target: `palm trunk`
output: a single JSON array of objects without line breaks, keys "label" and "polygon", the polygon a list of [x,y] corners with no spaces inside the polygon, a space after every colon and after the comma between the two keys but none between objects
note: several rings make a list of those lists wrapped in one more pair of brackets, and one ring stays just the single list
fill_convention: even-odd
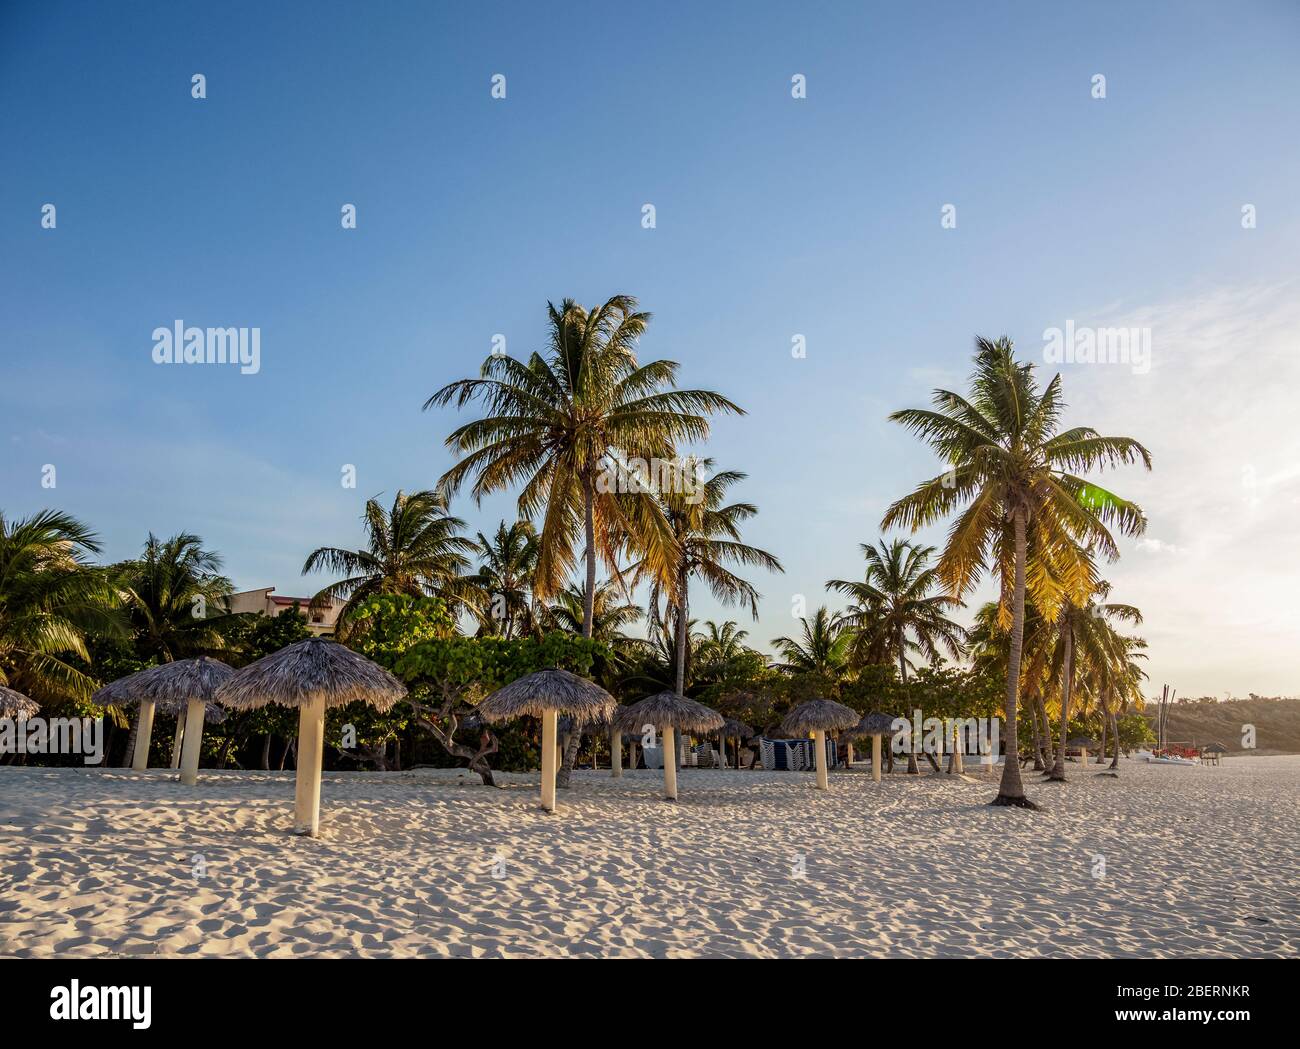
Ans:
[{"label": "palm trunk", "polygon": [[[585,581],[582,637],[589,638],[593,637],[594,623],[594,604],[596,585],[596,559],[594,525],[594,487],[590,477],[583,480],[586,577]],[[565,746],[560,767],[556,774],[556,787],[565,789],[569,787],[583,732],[575,727]]]},{"label": "palm trunk", "polygon": [[1025,614],[1025,577],[1027,550],[1025,509],[1018,506],[1013,516],[1015,555],[1013,597],[1013,619],[1009,648],[1005,711],[1006,725],[1006,758],[998,795],[992,805],[1038,808],[1024,796],[1018,757],[1018,700]]},{"label": "palm trunk", "polygon": [[[909,733],[910,742],[906,774],[913,775],[919,775],[919,768],[916,755],[917,742],[915,738],[915,733]],[[907,677],[906,657],[901,630],[898,641],[899,649],[899,666],[904,695],[906,695]]]},{"label": "palm trunk", "polygon": [[140,719],[138,709],[136,714],[131,720],[131,726],[128,734],[125,754],[121,763],[121,767],[125,768],[129,768],[133,761],[134,753]]},{"label": "palm trunk", "polygon": [[1113,759],[1109,767],[1112,770],[1117,772],[1119,768],[1120,749],[1120,745],[1117,721],[1117,714],[1111,713],[1110,718],[1113,742]]},{"label": "palm trunk", "polygon": [[1065,754],[1068,736],[1068,717],[1072,688],[1073,666],[1073,633],[1067,622],[1064,631],[1064,641],[1065,651],[1062,670],[1061,703],[1058,746],[1055,764],[1048,778],[1053,781],[1065,782]]},{"label": "palm trunk", "polygon": [[270,759],[272,740],[272,733],[266,733],[264,738],[261,755],[260,766],[262,770],[270,770]]},{"label": "palm trunk", "polygon": [[1043,759],[1043,752],[1040,726],[1034,702],[1030,701],[1030,707],[1031,721],[1033,728],[1034,762],[1033,771],[1042,771],[1046,768]]},{"label": "palm trunk", "polygon": [[1037,712],[1037,716],[1040,720],[1043,734],[1042,751],[1043,767],[1045,771],[1047,765],[1053,760],[1053,748],[1050,722],[1041,693],[1036,695],[1034,701]]},{"label": "palm trunk", "polygon": [[1109,716],[1107,704],[1103,700],[1103,715],[1101,719],[1101,729],[1100,742],[1101,744],[1097,761],[1099,764],[1104,762],[1106,751],[1107,735]]},{"label": "palm trunk", "polygon": [[677,607],[677,617],[675,647],[676,651],[676,669],[675,690],[678,695],[684,695],[684,688],[686,667],[688,618],[687,605],[687,580],[683,571],[678,580],[680,598]]}]

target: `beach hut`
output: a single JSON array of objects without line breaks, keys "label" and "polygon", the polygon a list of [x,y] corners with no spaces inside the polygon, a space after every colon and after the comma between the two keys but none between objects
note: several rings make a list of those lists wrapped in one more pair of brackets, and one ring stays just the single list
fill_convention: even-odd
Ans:
[{"label": "beach hut", "polygon": [[880,713],[871,713],[864,716],[852,732],[857,737],[870,736],[872,740],[872,779],[878,783],[881,779],[882,745],[882,735],[892,735],[893,716]]},{"label": "beach hut", "polygon": [[782,733],[790,737],[812,735],[814,742],[817,789],[826,790],[828,786],[826,745],[826,733],[854,728],[859,724],[860,716],[856,711],[842,704],[826,699],[812,699],[796,706],[785,717],[779,726]]},{"label": "beach hut", "polygon": [[133,675],[132,691],[141,703],[150,702],[155,710],[176,714],[177,725],[173,748],[172,768],[180,768],[180,782],[191,786],[196,783],[204,722],[218,723],[224,719],[224,714],[212,704],[217,688],[236,672],[222,661],[205,656],[164,663]]},{"label": "beach hut", "polygon": [[677,797],[675,739],[678,731],[706,734],[723,728],[725,721],[721,714],[704,705],[674,692],[665,691],[626,706],[619,715],[618,726],[625,732],[642,732],[647,725],[660,731],[664,766],[664,786],[666,799],[676,801]]},{"label": "beach hut", "polygon": [[1228,748],[1220,742],[1212,742],[1201,749],[1202,763],[1207,764],[1220,765],[1220,760],[1222,755],[1228,752]]},{"label": "beach hut", "polygon": [[721,756],[724,768],[726,766],[727,756],[727,739],[732,739],[736,740],[735,755],[735,768],[740,769],[740,745],[743,740],[753,738],[756,732],[753,727],[733,717],[725,717],[723,726],[719,731]]},{"label": "beach hut", "polygon": [[555,781],[557,762],[557,726],[560,713],[570,714],[574,720],[573,731],[580,731],[580,726],[610,717],[617,705],[613,697],[597,684],[561,668],[548,668],[524,676],[496,691],[478,704],[477,711],[489,723],[526,715],[539,717],[542,723],[541,770],[541,804],[546,811],[554,812],[556,808]]},{"label": "beach hut", "polygon": [[11,688],[0,686],[0,717],[7,718],[17,721],[30,719],[38,714],[40,708],[38,704],[25,695]]},{"label": "beach hut", "polygon": [[1068,740],[1068,747],[1079,750],[1081,757],[1081,764],[1087,766],[1087,755],[1089,750],[1097,750],[1099,746],[1098,742],[1090,737],[1082,736],[1078,736]]},{"label": "beach hut", "polygon": [[326,709],[362,701],[383,712],[389,710],[408,690],[396,677],[372,661],[338,643],[319,638],[311,638],[289,645],[235,672],[218,687],[213,699],[231,709],[248,710],[271,704],[300,708],[295,801],[295,833],[315,836],[319,829],[321,780]]}]

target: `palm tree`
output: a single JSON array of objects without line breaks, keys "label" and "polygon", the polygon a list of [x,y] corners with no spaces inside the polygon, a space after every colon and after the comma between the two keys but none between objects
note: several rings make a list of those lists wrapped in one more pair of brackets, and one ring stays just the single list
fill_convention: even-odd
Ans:
[{"label": "palm tree", "polygon": [[87,556],[101,551],[97,536],[72,516],[53,510],[42,510],[29,517],[8,522],[0,512],[0,684],[51,697],[87,698],[98,683],[70,660],[89,663],[86,641],[92,633],[120,637],[125,634],[123,621],[115,607],[115,594],[105,573],[87,563]]},{"label": "palm tree", "polygon": [[671,490],[658,492],[662,510],[671,530],[675,555],[670,563],[659,566],[659,571],[641,570],[651,578],[651,605],[657,608],[661,594],[671,605],[675,636],[675,692],[684,693],[688,655],[689,587],[692,577],[705,581],[715,599],[724,605],[739,604],[748,608],[756,621],[760,596],[754,586],[730,570],[730,566],[757,567],[776,572],[784,571],[777,557],[741,541],[740,525],[757,514],[757,507],[749,503],[724,504],[727,490],[747,476],[739,471],[724,471],[705,476],[713,467],[713,459],[703,459],[691,464],[698,467],[694,484],[673,486]]},{"label": "palm tree", "polygon": [[225,649],[225,632],[237,621],[229,612],[229,599],[234,585],[222,573],[221,555],[203,548],[203,540],[193,533],[179,533],[162,541],[150,532],[140,558],[113,566],[113,574],[140,654],[165,662]]},{"label": "palm tree", "polygon": [[1117,720],[1120,709],[1133,704],[1140,710],[1144,704],[1142,683],[1148,676],[1138,661],[1147,659],[1145,654],[1146,642],[1140,638],[1126,637],[1121,639],[1123,655],[1119,664],[1112,667],[1104,712],[1109,720],[1113,742],[1113,759],[1108,769],[1117,773],[1119,766],[1120,745]]},{"label": "palm tree", "polygon": [[1056,621],[1058,642],[1053,659],[1053,671],[1058,683],[1060,731],[1055,763],[1047,778],[1053,781],[1065,782],[1065,755],[1068,733],[1068,719],[1073,691],[1079,668],[1093,676],[1105,676],[1120,666],[1127,656],[1122,637],[1113,627],[1116,620],[1140,625],[1143,616],[1135,606],[1104,602],[1110,591],[1109,583],[1099,581],[1092,596],[1081,606],[1068,599],[1063,602]]},{"label": "palm tree", "polygon": [[897,538],[891,544],[881,540],[877,546],[861,545],[867,564],[864,581],[829,580],[826,588],[848,595],[854,603],[838,620],[854,634],[854,647],[866,663],[897,663],[904,686],[907,682],[909,668],[915,668],[907,653],[918,653],[931,663],[939,662],[943,652],[955,660],[963,654],[967,631],[945,613],[965,606],[961,600],[945,593],[934,593],[940,586],[937,569],[930,563],[936,548]]},{"label": "palm tree", "polygon": [[541,600],[553,598],[576,565],[579,536],[584,542],[585,569],[583,636],[591,637],[598,557],[617,572],[619,550],[634,536],[643,555],[665,561],[672,557],[670,536],[653,498],[642,492],[601,491],[600,481],[621,463],[672,459],[677,441],[703,439],[709,434],[708,413],[743,411],[717,392],[673,389],[679,365],[666,359],[638,365],[634,347],[651,319],[632,296],[618,295],[589,311],[566,298],[558,309],[548,302],[550,346],[547,356],[535,352],[526,362],[504,354],[488,356],[478,377],[445,385],[425,402],[424,408],[481,401],[487,415],[455,430],[445,442],[462,457],[439,482],[453,493],[472,475],[475,499],[522,482],[518,503],[521,518],[542,518],[534,591]]},{"label": "palm tree", "polygon": [[[1034,739],[1034,771],[1044,771],[1051,751],[1051,736],[1042,696],[1047,684],[1051,647],[1050,624],[1046,624],[1031,603],[1026,603],[1019,694],[1027,698]],[[974,624],[967,634],[972,663],[1005,677],[1009,657],[1010,629],[1001,622],[1001,611],[998,602],[987,602],[976,611]]]},{"label": "palm tree", "polygon": [[801,617],[802,635],[798,640],[783,636],[773,639],[772,643],[781,660],[774,666],[789,673],[816,673],[831,679],[841,677],[847,669],[851,636],[836,626],[826,606],[821,606],[811,619]]},{"label": "palm tree", "polygon": [[[918,652],[932,664],[941,660],[941,649],[955,660],[962,654],[966,630],[946,615],[949,610],[964,607],[961,599],[934,591],[940,586],[937,569],[930,563],[936,548],[897,538],[891,544],[881,540],[877,546],[861,544],[867,565],[864,581],[829,580],[826,587],[850,596],[854,603],[839,619],[840,626],[852,632],[854,651],[868,663],[896,662],[904,690],[908,683],[909,651]],[[909,757],[908,772],[917,775],[915,740]]]},{"label": "palm tree", "polygon": [[407,494],[399,489],[388,511],[374,498],[367,501],[363,515],[367,544],[365,549],[352,550],[330,547],[317,548],[305,561],[303,575],[323,570],[347,576],[321,589],[310,602],[314,608],[339,600],[346,601],[338,618],[338,633],[347,634],[355,609],[368,597],[378,594],[403,594],[415,597],[440,596],[452,605],[471,604],[474,597],[463,576],[470,564],[467,555],[475,551],[475,543],[459,534],[465,528],[462,519],[450,515],[446,495],[440,491],[425,490]]},{"label": "palm tree", "polygon": [[708,619],[704,624],[705,632],[693,634],[694,657],[700,664],[715,667],[725,667],[745,655],[754,652],[744,643],[748,636],[748,632],[740,628],[735,621],[728,620],[721,624]]},{"label": "palm tree", "polygon": [[521,634],[532,634],[535,627],[531,589],[538,553],[538,546],[535,531],[528,521],[518,521],[508,527],[502,520],[496,532],[490,539],[481,532],[477,536],[476,550],[481,567],[467,579],[482,592],[477,602],[482,633],[499,633],[511,639],[517,624]]},{"label": "palm tree", "polygon": [[[624,628],[634,625],[643,617],[642,608],[628,600],[615,580],[607,580],[597,586],[591,612],[591,637],[617,650],[639,649],[644,645],[642,640],[625,634]],[[557,593],[550,605],[540,613],[549,627],[576,634],[583,633],[586,604],[584,591],[577,586],[571,585]]]},{"label": "palm tree", "polygon": [[1095,548],[1112,561],[1119,555],[1110,528],[1127,535],[1139,535],[1147,524],[1141,508],[1075,473],[1139,461],[1150,469],[1150,452],[1130,437],[1105,437],[1087,426],[1057,432],[1063,406],[1059,373],[1040,390],[1032,364],[1016,361],[1011,342],[1004,337],[995,342],[978,337],[970,399],[942,389],[933,392],[934,410],[908,409],[890,415],[932,447],[949,468],[890,506],[881,527],[904,526],[915,532],[957,512],[937,569],[954,597],[968,593],[985,569],[999,573],[1001,616],[1010,626],[1006,695],[1007,757],[995,805],[1034,807],[1025,797],[1018,766],[1017,704],[1027,591],[1043,614],[1051,621],[1066,594],[1084,601],[1095,583],[1093,564],[1084,548]]}]

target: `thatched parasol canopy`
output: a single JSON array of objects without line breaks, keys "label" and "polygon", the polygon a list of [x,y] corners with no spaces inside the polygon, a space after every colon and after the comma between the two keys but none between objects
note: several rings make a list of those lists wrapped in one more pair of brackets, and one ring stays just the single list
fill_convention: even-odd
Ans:
[{"label": "thatched parasol canopy", "polygon": [[91,697],[93,703],[103,706],[125,706],[139,702],[141,697],[136,689],[139,679],[152,668],[148,668],[118,679],[96,690]]},{"label": "thatched parasol canopy", "polygon": [[196,658],[179,660],[152,667],[132,676],[131,691],[135,699],[153,700],[161,710],[182,706],[192,699],[212,703],[217,688],[236,673],[230,666],[219,660],[203,656]]},{"label": "thatched parasol canopy", "polygon": [[720,731],[722,736],[746,739],[754,738],[755,732],[753,727],[733,717],[725,717],[723,726]]},{"label": "thatched parasol canopy", "polygon": [[39,712],[40,708],[38,704],[25,695],[13,689],[0,685],[0,717],[9,718],[15,720],[25,720],[36,716]]},{"label": "thatched parasol canopy", "polygon": [[1074,748],[1078,748],[1092,750],[1098,749],[1099,743],[1095,740],[1089,737],[1083,736],[1077,736],[1068,740],[1067,746]]},{"label": "thatched parasol canopy", "polygon": [[129,692],[129,702],[152,700],[158,712],[182,717],[190,699],[205,702],[204,721],[216,725],[225,720],[225,713],[213,705],[216,689],[236,672],[222,661],[206,656],[196,658],[178,660],[145,669],[109,686],[101,692],[123,685],[123,692]]},{"label": "thatched parasol canopy", "polygon": [[618,725],[625,732],[640,732],[647,723],[659,729],[666,727],[696,733],[715,732],[724,726],[724,718],[719,713],[700,703],[670,691],[665,691],[626,706],[619,716]]},{"label": "thatched parasol canopy", "polygon": [[488,723],[526,715],[541,716],[544,711],[555,710],[574,715],[576,724],[584,725],[608,716],[617,705],[613,697],[597,684],[561,668],[550,668],[527,674],[493,693],[476,706],[478,712]]},{"label": "thatched parasol canopy", "polygon": [[338,643],[319,638],[310,638],[285,647],[237,671],[216,689],[214,700],[236,710],[251,710],[270,704],[303,708],[322,698],[327,707],[344,706],[356,701],[364,701],[382,712],[388,710],[407,693],[406,687],[393,675],[372,661]]},{"label": "thatched parasol canopy", "polygon": [[860,716],[856,711],[840,703],[824,699],[814,699],[803,703],[791,710],[781,722],[780,731],[789,736],[802,736],[814,731],[833,731],[852,728],[859,724]]},{"label": "thatched parasol canopy", "polygon": [[864,716],[851,734],[858,736],[891,735],[893,731],[893,724],[895,716],[882,713],[871,713]]},{"label": "thatched parasol canopy", "polygon": [[1222,754],[1228,752],[1228,748],[1221,743],[1213,742],[1200,749],[1205,753],[1217,753]]}]

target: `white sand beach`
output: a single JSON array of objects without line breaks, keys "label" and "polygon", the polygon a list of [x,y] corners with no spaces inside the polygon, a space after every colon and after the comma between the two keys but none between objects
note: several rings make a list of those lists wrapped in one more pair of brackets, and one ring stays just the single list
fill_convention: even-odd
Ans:
[{"label": "white sand beach", "polygon": [[169,771],[0,768],[0,955],[32,957],[142,955],[175,956],[1228,956],[1300,954],[1300,756],[1230,759],[1218,768],[1155,767],[1126,760],[1118,781],[1069,765],[1069,786],[1026,782],[1046,813],[988,808],[991,786],[978,778],[890,775],[878,787],[862,772],[832,774],[828,794],[813,791],[811,774],[682,770],[680,803],[659,801],[660,773],[579,772],[555,816],[537,809],[537,775],[508,775],[501,790],[455,772],[325,773],[321,838],[292,836],[293,773],[203,771],[197,789],[183,788]]}]

